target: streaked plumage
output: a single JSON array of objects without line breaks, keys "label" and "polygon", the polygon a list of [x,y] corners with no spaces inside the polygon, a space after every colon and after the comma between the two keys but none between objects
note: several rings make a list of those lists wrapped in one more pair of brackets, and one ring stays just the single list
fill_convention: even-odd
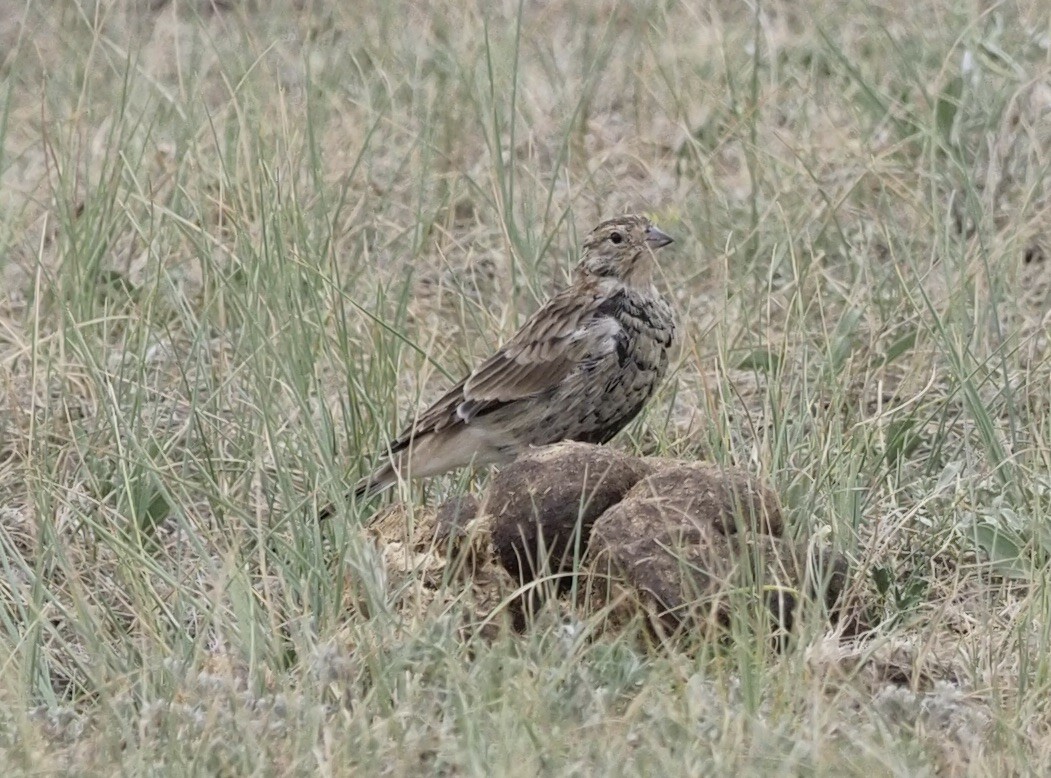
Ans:
[{"label": "streaked plumage", "polygon": [[471,464],[488,464],[509,461],[525,448],[568,440],[605,444],[640,412],[665,375],[675,331],[673,311],[652,284],[653,251],[673,241],[641,216],[626,216],[602,222],[587,238],[572,283],[545,303],[506,344],[422,413],[389,446],[382,464],[354,487],[356,497],[372,496],[403,478],[431,476]]}]

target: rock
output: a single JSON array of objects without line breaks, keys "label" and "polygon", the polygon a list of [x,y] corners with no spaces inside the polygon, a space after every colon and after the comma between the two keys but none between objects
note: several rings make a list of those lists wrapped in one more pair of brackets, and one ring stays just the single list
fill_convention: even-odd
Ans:
[{"label": "rock", "polygon": [[[650,473],[652,464],[608,447],[569,442],[536,449],[526,454],[501,470],[492,481],[483,497],[481,511],[492,517],[491,537],[494,549],[503,567],[522,583],[534,580],[539,574],[561,572],[571,568],[575,553],[582,553],[588,546],[593,522],[619,500],[642,478]],[[561,578],[559,588],[566,589],[570,581]]]}]

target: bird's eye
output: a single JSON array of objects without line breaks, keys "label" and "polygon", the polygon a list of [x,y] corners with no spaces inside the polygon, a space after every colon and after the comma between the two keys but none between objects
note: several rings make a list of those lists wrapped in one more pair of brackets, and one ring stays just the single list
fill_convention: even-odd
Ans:
[{"label": "bird's eye", "polygon": [[614,244],[621,244],[624,239],[621,233],[617,232],[612,232],[608,239]]}]

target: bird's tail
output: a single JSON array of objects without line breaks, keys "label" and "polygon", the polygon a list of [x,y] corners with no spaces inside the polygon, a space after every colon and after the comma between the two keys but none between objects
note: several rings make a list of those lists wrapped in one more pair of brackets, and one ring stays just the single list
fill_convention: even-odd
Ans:
[{"label": "bird's tail", "polygon": [[[491,434],[478,425],[455,425],[437,434],[429,433],[420,435],[406,448],[393,453],[384,463],[354,486],[352,494],[357,501],[373,497],[396,484],[400,474],[407,478],[420,478],[438,474],[471,464],[485,464],[500,461],[507,455],[498,446],[494,446]],[[319,518],[324,519],[333,516],[337,506],[331,505],[319,512]]]},{"label": "bird's tail", "polygon": [[[398,481],[394,469],[390,464],[386,464],[371,474],[358,481],[348,495],[348,499],[358,502],[376,496],[394,485]],[[336,515],[337,508],[335,504],[330,503],[318,512],[318,521],[324,521]]]}]

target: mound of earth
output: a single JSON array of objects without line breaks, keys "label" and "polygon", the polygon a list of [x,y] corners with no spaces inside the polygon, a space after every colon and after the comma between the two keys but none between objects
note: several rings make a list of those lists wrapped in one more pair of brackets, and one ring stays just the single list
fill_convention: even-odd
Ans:
[{"label": "mound of earth", "polygon": [[848,574],[844,560],[804,539],[787,540],[778,496],[746,471],[659,458],[637,458],[604,446],[565,443],[533,450],[501,470],[478,499],[467,495],[439,507],[431,542],[468,577],[484,573],[485,580],[494,582],[493,568],[502,568],[503,591],[525,592],[510,601],[517,628],[526,627],[528,614],[545,598],[568,590],[587,591],[586,606],[629,617],[641,611],[655,629],[665,633],[685,630],[709,636],[726,629],[739,608],[768,614],[775,636],[790,631],[800,607],[813,602],[835,619]]},{"label": "mound of earth", "polygon": [[[639,480],[653,472],[650,463],[607,447],[576,443],[567,443],[538,449],[528,453],[500,471],[491,482],[482,499],[479,511],[493,518],[491,529],[493,547],[502,566],[522,582],[530,581],[545,573],[557,575],[575,569],[574,562],[589,546],[593,524],[612,507],[618,504]],[[559,589],[566,590],[571,578],[564,576],[555,579]]]}]

